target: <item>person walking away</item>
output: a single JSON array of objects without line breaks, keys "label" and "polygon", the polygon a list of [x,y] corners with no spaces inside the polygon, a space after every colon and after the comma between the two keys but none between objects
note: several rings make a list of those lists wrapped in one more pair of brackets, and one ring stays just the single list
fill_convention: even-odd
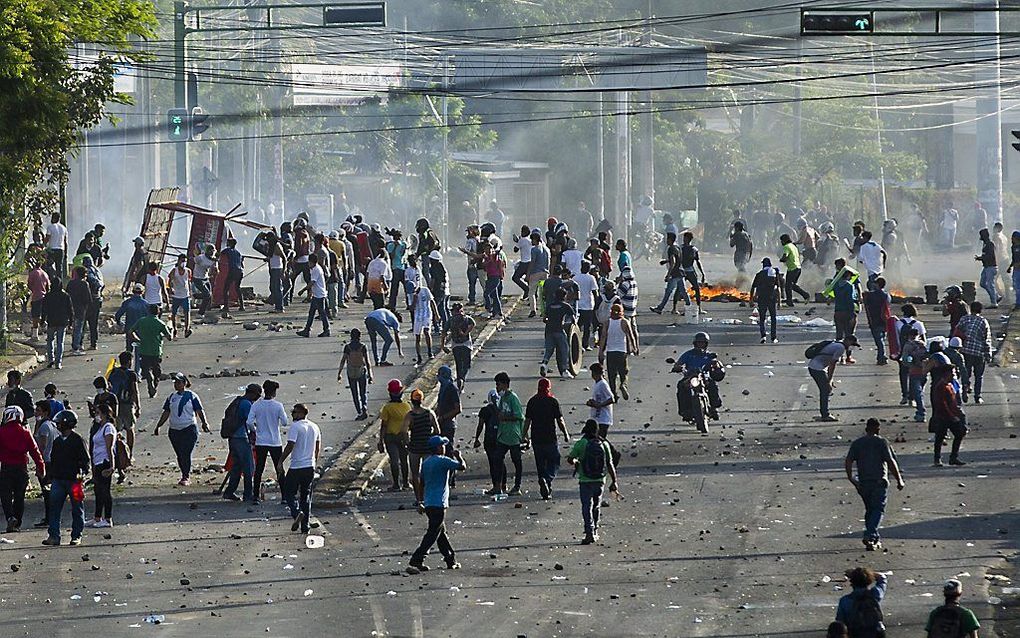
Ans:
[{"label": "person walking away", "polygon": [[1014,293],[1014,310],[1020,310],[1020,231],[1015,231],[1011,234],[1010,255],[1010,264],[1007,268],[1007,273],[1011,273],[1012,277],[1012,285]]},{"label": "person walking away", "polygon": [[39,341],[40,327],[45,324],[44,313],[44,298],[48,294],[51,283],[50,278],[43,269],[40,261],[35,261],[28,275],[27,281],[30,301],[30,311],[32,323],[30,336],[33,341]]},{"label": "person walking away", "polygon": [[834,383],[833,378],[836,365],[839,359],[843,357],[846,351],[845,345],[838,341],[832,341],[817,350],[808,363],[808,371],[819,390],[819,416],[814,420],[828,422],[836,422],[839,418],[829,412],[829,399],[834,389]]},{"label": "person walking away", "polygon": [[973,611],[960,605],[963,589],[962,583],[954,578],[946,581],[943,586],[944,604],[931,611],[925,626],[927,638],[978,638],[978,631],[980,625]]},{"label": "person walking away", "polygon": [[158,436],[160,428],[169,421],[168,435],[176,456],[181,475],[178,486],[189,486],[192,466],[192,455],[199,437],[197,423],[201,421],[203,433],[211,433],[199,396],[190,390],[190,381],[183,373],[175,373],[173,377],[174,392],[164,402],[162,414],[153,431],[153,436]]},{"label": "person walking away", "polygon": [[685,280],[685,272],[681,258],[681,249],[676,244],[676,236],[670,232],[666,237],[667,246],[665,259],[660,261],[660,265],[666,265],[666,274],[664,280],[666,284],[662,300],[657,306],[648,307],[653,313],[660,314],[674,293],[680,293],[685,301],[685,305],[689,306],[691,301],[686,289]]},{"label": "person walking away", "polygon": [[853,275],[848,270],[843,270],[843,275],[834,285],[833,289],[834,295],[834,322],[836,330],[836,340],[846,344],[845,361],[848,364],[856,363],[851,354],[851,347],[858,344],[855,333],[857,324],[858,306],[860,298],[857,286],[850,280]]},{"label": "person walking away", "polygon": [[163,343],[165,339],[174,339],[169,327],[157,317],[158,307],[149,305],[149,315],[137,321],[131,329],[132,339],[138,342],[137,350],[140,362],[141,377],[147,381],[149,398],[154,397],[158,389],[159,380],[162,373],[160,365],[163,357]]},{"label": "person walking away", "polygon": [[880,604],[886,594],[887,578],[885,574],[862,567],[847,570],[846,576],[852,588],[851,592],[842,596],[837,604],[836,621],[846,625],[849,638],[882,638],[886,635],[883,615]]},{"label": "person walking away", "polygon": [[530,260],[528,264],[528,295],[531,300],[531,310],[528,317],[533,318],[537,313],[539,296],[542,292],[539,283],[547,279],[550,272],[550,253],[548,247],[543,243],[542,234],[537,229],[532,231],[530,238],[531,247],[530,252]]},{"label": "person walking away", "polygon": [[220,253],[227,258],[228,271],[223,287],[223,304],[221,308],[222,318],[230,318],[229,312],[231,293],[236,294],[236,299],[239,312],[243,312],[245,308],[241,288],[244,275],[244,262],[242,254],[236,248],[237,240],[231,237],[227,239],[227,247]]},{"label": "person walking away", "polygon": [[484,294],[486,305],[490,312],[490,319],[504,320],[501,298],[503,293],[503,281],[507,263],[500,239],[494,235],[488,238],[489,249],[484,255],[482,261],[485,278]]},{"label": "person walking away", "polygon": [[733,262],[737,271],[741,273],[745,272],[746,266],[751,260],[753,252],[753,243],[749,234],[745,229],[743,221],[734,221],[729,244],[734,249]]},{"label": "person walking away", "polygon": [[926,422],[923,398],[924,387],[927,379],[924,369],[924,365],[929,353],[925,344],[921,341],[916,329],[906,328],[901,335],[901,339],[906,340],[901,347],[900,360],[907,368],[908,398],[915,408],[914,422]]},{"label": "person walking away", "polygon": [[525,419],[522,435],[522,442],[527,447],[529,440],[528,433],[532,434],[531,445],[534,453],[541,497],[545,500],[549,499],[552,492],[552,482],[555,478],[560,464],[560,454],[558,449],[556,427],[562,433],[565,443],[570,443],[570,437],[567,431],[559,402],[551,391],[551,383],[547,378],[539,379],[537,393],[529,400],[525,410]]},{"label": "person walking away", "polygon": [[922,342],[926,341],[926,330],[924,325],[917,317],[917,312],[913,304],[904,304],[901,308],[900,318],[894,323],[894,330],[897,343],[897,358],[899,369],[899,376],[901,392],[901,398],[900,405],[907,405],[912,403],[909,387],[909,365],[903,361],[902,352],[903,347],[911,339],[906,336],[907,327],[917,331]]},{"label": "person walking away", "polygon": [[[133,328],[139,320],[149,315],[149,305],[143,297],[144,289],[143,284],[134,284],[131,296],[124,300],[114,315],[115,323],[124,328],[125,340],[125,351],[132,353],[135,367],[139,367],[136,352],[136,342],[133,336]],[[77,326],[77,304],[72,295],[72,302],[75,308]]]},{"label": "person walking away", "polygon": [[609,492],[618,492],[617,476],[609,444],[598,433],[600,426],[594,419],[588,419],[583,427],[580,439],[574,443],[566,459],[574,468],[578,481],[584,536],[582,544],[593,544],[599,540],[599,529],[601,504],[606,476],[611,479]]},{"label": "person walking away", "polygon": [[80,544],[84,526],[84,506],[81,481],[92,465],[84,439],[74,431],[78,422],[76,414],[69,410],[63,410],[56,415],[53,420],[60,436],[54,440],[51,452],[51,460],[47,473],[50,489],[48,517],[48,537],[41,543],[53,546],[60,545],[61,518],[64,504],[68,498],[71,502],[71,526],[70,545]]},{"label": "person walking away", "polygon": [[61,217],[59,213],[52,213],[50,223],[46,225],[44,238],[46,243],[48,261],[50,265],[50,270],[62,278],[66,270],[65,260],[67,253],[67,240],[68,230],[61,222]]},{"label": "person walking away", "polygon": [[393,492],[410,489],[408,452],[409,430],[406,426],[405,418],[411,408],[402,398],[403,386],[399,379],[391,379],[387,385],[389,400],[380,410],[380,428],[378,446],[378,452],[387,454],[392,478],[392,484],[389,491]]},{"label": "person walking away", "polygon": [[887,254],[883,247],[874,241],[872,232],[868,230],[862,230],[861,237],[864,241],[859,248],[857,255],[858,262],[863,268],[867,275],[867,289],[871,288],[875,279],[882,274],[885,268],[887,260]]},{"label": "person walking away", "polygon": [[[195,296],[199,301],[198,316],[204,317],[213,302],[213,282],[216,278],[218,261],[215,253],[216,249],[213,244],[206,244],[203,250],[198,252],[195,257],[192,278]],[[278,308],[282,310],[283,301],[282,282],[280,288],[280,297],[273,299]],[[273,264],[280,265],[279,257],[275,263],[271,256],[270,261],[270,280],[272,289]],[[277,242],[277,248],[282,249],[282,242]],[[286,263],[284,262],[279,268],[286,268]]]},{"label": "person walking away", "polygon": [[773,267],[770,258],[766,257],[762,261],[762,269],[755,274],[750,291],[750,302],[756,305],[758,312],[758,322],[762,345],[767,342],[765,326],[766,317],[769,317],[770,323],[769,335],[773,343],[778,343],[777,332],[777,306],[781,297],[781,289],[780,284],[781,276],[778,268]]},{"label": "person walking away", "polygon": [[74,320],[73,304],[69,295],[63,289],[59,278],[53,280],[49,289],[42,301],[42,312],[46,319],[47,367],[54,367],[61,370],[64,351],[64,340],[66,329]]},{"label": "person walking away", "polygon": [[[270,300],[274,306],[273,313],[281,313],[284,309],[284,282],[288,262],[284,244],[274,233],[273,237],[277,239],[272,242],[271,252],[268,259]],[[200,290],[197,282],[198,276],[194,274],[196,293]],[[198,272],[198,258],[196,258],[195,272]],[[208,308],[203,297],[203,307]],[[205,312],[200,309],[200,316]]]},{"label": "person walking away", "polygon": [[437,371],[437,379],[439,387],[435,412],[441,436],[449,439],[451,448],[455,446],[456,436],[456,418],[462,411],[460,392],[455,382],[452,369],[447,365],[442,365]]},{"label": "person walking away", "polygon": [[169,307],[169,297],[167,291],[167,286],[165,278],[159,272],[159,264],[154,261],[148,263],[144,286],[144,300],[151,306],[155,306],[160,309]]},{"label": "person walking away", "polygon": [[179,310],[183,316],[184,337],[190,337],[192,333],[191,324],[191,282],[192,274],[191,269],[187,267],[187,257],[179,254],[175,268],[171,270],[169,277],[170,290],[171,327],[175,335],[177,334],[177,315]]},{"label": "person walking away", "polygon": [[85,256],[83,260],[83,266],[86,271],[86,279],[91,296],[85,319],[88,328],[90,344],[89,350],[97,350],[99,330],[99,319],[102,309],[105,284],[102,274],[98,268],[94,266],[91,257]]},{"label": "person walking away", "polygon": [[509,452],[515,471],[514,484],[507,494],[511,496],[519,495],[521,491],[522,468],[522,458],[523,428],[524,414],[519,398],[514,391],[510,389],[510,376],[505,372],[501,372],[495,375],[494,381],[500,396],[497,408],[499,415],[499,423],[497,435],[497,455],[501,465]]},{"label": "person walking away", "polygon": [[388,252],[384,249],[380,249],[376,255],[369,263],[366,270],[368,293],[373,303],[373,309],[384,307],[393,278],[393,274],[388,259]]},{"label": "person walking away", "polygon": [[[688,231],[683,233],[683,244],[680,249],[680,259],[684,277],[691,285],[700,314],[701,311],[701,302],[700,289],[705,283],[705,275],[698,250],[693,243],[694,236],[692,232]],[[698,272],[700,272],[700,284],[698,277]]]},{"label": "person walking away", "polygon": [[373,381],[371,364],[365,344],[360,340],[361,334],[359,329],[355,328],[350,331],[350,341],[344,345],[338,369],[337,382],[341,382],[343,369],[347,367],[347,376],[353,402],[357,416],[355,420],[364,420],[368,418],[367,405],[367,385]]},{"label": "person walking away", "polygon": [[596,362],[589,365],[589,370],[594,383],[591,390],[591,396],[585,403],[590,409],[590,418],[598,424],[598,437],[605,440],[608,436],[608,432],[613,423],[613,405],[616,401],[615,395],[606,379],[603,364]]},{"label": "person walking away", "polygon": [[885,346],[886,328],[890,314],[891,296],[885,291],[886,281],[884,277],[879,276],[875,280],[871,288],[864,293],[864,307],[869,326],[876,348],[876,364],[881,366],[888,364],[888,359]]},{"label": "person walking away", "polygon": [[272,461],[278,487],[283,498],[286,494],[282,458],[283,447],[281,430],[290,424],[283,404],[276,399],[280,384],[272,380],[267,380],[262,383],[263,396],[253,403],[248,419],[248,428],[255,428],[255,469],[253,479],[256,503],[265,500],[265,491],[263,483],[263,477],[266,467],[267,457]]},{"label": "person walking away", "polygon": [[794,306],[793,293],[795,292],[801,295],[805,300],[809,299],[809,295],[807,291],[799,287],[797,283],[802,273],[800,257],[797,247],[793,243],[789,234],[782,234],[780,238],[783,249],[783,253],[779,260],[786,265],[785,281],[786,305],[790,307]]},{"label": "person walking away", "polygon": [[327,290],[325,273],[319,263],[319,258],[318,254],[311,254],[308,262],[311,294],[311,298],[305,327],[295,334],[306,338],[310,336],[310,330],[317,315],[322,325],[322,332],[317,336],[322,337],[330,337],[330,325],[326,303]]},{"label": "person walking away", "polygon": [[[886,439],[880,435],[880,422],[874,417],[867,419],[865,434],[852,442],[848,450],[844,463],[847,480],[855,487],[863,502],[865,509],[865,529],[862,540],[867,550],[872,551],[882,549],[879,530],[886,505],[890,474],[896,481],[897,489],[903,491],[905,484],[894,451]],[[855,478],[853,471],[855,464],[857,473]]]},{"label": "person walking away", "polygon": [[933,466],[942,468],[941,452],[948,432],[952,432],[953,439],[949,461],[950,465],[961,466],[966,464],[958,457],[962,442],[968,431],[965,415],[961,407],[961,401],[954,383],[956,368],[952,364],[936,367],[933,372],[933,383],[931,395],[932,407],[932,416],[929,422],[929,430],[934,436],[934,455]]},{"label": "person walking away", "polygon": [[92,464],[92,478],[95,502],[94,517],[87,526],[95,528],[106,528],[113,527],[112,512],[113,505],[112,488],[112,478],[115,470],[117,433],[113,423],[114,417],[110,405],[104,402],[95,405],[96,415],[91,428],[89,441]]},{"label": "person walking away", "polygon": [[476,325],[473,318],[465,314],[463,306],[459,302],[452,305],[452,314],[450,328],[450,334],[451,346],[455,367],[457,387],[462,390],[472,363],[472,339],[471,334]]},{"label": "person walking away", "polygon": [[[628,354],[639,354],[639,348],[637,338],[629,320],[624,317],[624,310],[621,303],[613,303],[609,310],[609,317],[602,325],[599,343],[599,361],[604,362],[608,371],[609,385],[613,398],[619,395],[629,401],[628,375],[629,373]],[[616,385],[619,378],[619,386]]]},{"label": "person walking away", "polygon": [[493,388],[488,393],[485,405],[479,410],[477,427],[472,442],[474,448],[483,447],[487,460],[492,488],[483,492],[490,496],[506,492],[506,470],[503,458],[500,454],[497,440],[499,425],[499,414],[497,407],[499,400],[499,393]]},{"label": "person walking away", "polygon": [[561,262],[564,266],[571,274],[576,275],[580,273],[581,263],[583,260],[583,253],[577,247],[577,241],[573,238],[567,238],[566,247],[561,256]]},{"label": "person walking away", "polygon": [[421,366],[423,362],[421,351],[422,336],[425,340],[428,360],[433,360],[432,327],[437,319],[439,313],[432,292],[426,287],[420,287],[415,291],[411,304],[412,327],[415,338],[416,365]]},{"label": "person walking away", "polygon": [[442,253],[438,250],[433,250],[429,255],[429,269],[430,273],[429,284],[438,312],[438,317],[441,324],[441,333],[445,334],[449,328],[449,299],[450,289],[448,272],[442,260]]},{"label": "person walking away", "polygon": [[256,384],[250,384],[246,387],[244,396],[236,397],[227,407],[221,427],[221,435],[227,435],[230,453],[233,463],[222,497],[227,500],[242,501],[236,494],[236,490],[243,476],[243,499],[247,503],[254,500],[253,480],[254,464],[252,445],[254,438],[254,428],[249,429],[248,420],[252,406],[262,393],[262,388]]},{"label": "person walking away", "polygon": [[[127,447],[128,461],[132,461],[136,434],[136,426],[137,420],[140,416],[139,386],[140,378],[136,371],[132,367],[133,355],[126,351],[117,356],[119,365],[112,370],[109,376],[109,390],[117,399],[116,420],[115,425],[118,432],[123,437]],[[125,468],[118,468],[118,484],[123,483],[125,476]]]},{"label": "person walking away", "polygon": [[637,323],[638,289],[638,285],[631,268],[627,267],[621,273],[617,289],[624,311],[624,315],[630,323],[635,337],[635,342],[639,337],[639,331]]},{"label": "person walking away", "polygon": [[[86,279],[86,270],[82,267],[77,267],[72,270],[72,278],[68,283],[66,290],[71,299],[73,311],[71,347],[71,354],[75,356],[84,355],[84,334],[86,319],[92,298],[91,292]],[[138,288],[139,284],[134,285]]]},{"label": "person walking away", "polygon": [[[374,310],[366,316],[365,323],[371,343],[374,363],[380,367],[386,367],[394,365],[386,359],[390,346],[395,342],[399,357],[403,357],[400,338],[400,321],[390,310],[383,308]],[[382,355],[380,359],[377,343],[377,339],[382,339]]]},{"label": "person walking away", "polygon": [[584,260],[581,264],[581,272],[574,278],[578,289],[577,310],[579,327],[582,331],[582,348],[586,351],[593,350],[591,338],[593,334],[598,338],[599,326],[595,314],[596,297],[598,293],[598,280],[591,274],[592,266],[591,262]]},{"label": "person walking away", "polygon": [[547,305],[546,309],[544,337],[544,355],[540,367],[540,376],[545,377],[547,373],[547,366],[555,350],[557,366],[561,379],[574,378],[569,370],[570,360],[569,346],[567,340],[567,332],[569,325],[576,322],[574,311],[566,301],[566,290],[561,288],[555,291],[555,299]]},{"label": "person walking away", "polygon": [[429,444],[431,437],[439,435],[439,426],[435,413],[422,405],[424,396],[420,389],[415,388],[410,394],[411,408],[405,416],[403,428],[409,432],[408,457],[410,476],[415,498],[415,507],[420,506],[423,500],[421,470],[423,460],[432,450]]},{"label": "person walking away", "polygon": [[36,476],[41,481],[46,474],[46,464],[42,455],[32,434],[25,425],[25,413],[19,406],[9,406],[4,409],[0,431],[0,503],[6,523],[6,533],[19,532],[23,521],[25,496],[29,480],[28,473],[28,460],[30,455],[34,463]]},{"label": "person walking away", "polygon": [[280,467],[289,457],[291,462],[285,478],[288,496],[287,501],[293,521],[291,531],[309,532],[309,521],[311,513],[311,487],[321,450],[321,431],[317,424],[307,419],[308,409],[304,404],[298,403],[292,407],[293,422],[288,431],[287,443],[280,460]]},{"label": "person walking away", "polygon": [[982,244],[982,251],[980,255],[975,256],[975,260],[980,261],[982,266],[980,277],[980,286],[988,293],[990,300],[989,308],[997,308],[999,303],[1002,299],[998,292],[996,280],[998,276],[997,259],[994,243],[990,239],[988,228],[982,228],[979,234]]},{"label": "person walking away", "polygon": [[41,496],[43,500],[43,518],[33,526],[36,528],[48,528],[49,524],[50,488],[49,474],[51,470],[51,458],[53,443],[60,435],[51,418],[51,400],[42,400],[35,403],[35,428],[32,435],[36,445],[39,450],[47,470],[46,475],[38,478]]},{"label": "person walking away", "polygon": [[[396,304],[400,291],[404,286],[408,247],[406,242],[402,238],[402,232],[398,229],[391,229],[390,234],[391,239],[385,243],[385,249],[389,256],[390,265],[392,276],[389,297],[388,307],[396,313]],[[474,298],[472,295],[472,304]]]},{"label": "person walking away", "polygon": [[449,506],[451,475],[467,468],[458,450],[454,449],[446,456],[446,451],[450,443],[449,439],[439,435],[430,437],[428,444],[432,454],[423,461],[421,471],[423,486],[423,500],[418,513],[426,514],[428,521],[428,527],[419,546],[412,555],[406,571],[412,575],[429,570],[424,563],[424,559],[433,545],[437,543],[448,569],[459,569],[460,565],[456,560],[455,553],[448,539],[445,523],[446,510]]},{"label": "person walking away", "polygon": [[992,345],[989,322],[982,316],[983,306],[979,301],[975,301],[970,304],[970,313],[961,318],[957,326],[956,335],[962,337],[962,350],[966,366],[963,372],[964,402],[968,400],[972,390],[975,403],[979,404],[983,403],[982,390],[985,367],[991,360],[991,349]]}]

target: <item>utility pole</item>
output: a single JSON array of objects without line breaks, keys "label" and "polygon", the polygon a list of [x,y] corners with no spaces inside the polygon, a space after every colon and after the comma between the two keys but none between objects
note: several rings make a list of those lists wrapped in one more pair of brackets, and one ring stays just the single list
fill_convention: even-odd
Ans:
[{"label": "utility pole", "polygon": [[629,111],[629,94],[625,91],[619,91],[616,95],[617,99],[616,132],[616,169],[617,177],[615,210],[613,214],[613,224],[617,231],[617,237],[624,238],[629,238],[630,220],[631,184],[630,171],[630,141],[629,128],[630,122]]},{"label": "utility pole", "polygon": [[[653,94],[651,90],[642,91],[641,101],[645,104],[645,112],[641,115],[643,144],[640,149],[640,186],[643,194],[655,199],[654,158],[654,127]],[[645,13],[645,26],[642,40],[643,46],[650,46],[652,42],[652,36],[653,0],[648,0]]]},{"label": "utility pole", "polygon": [[884,166],[882,162],[883,147],[882,124],[879,108],[877,79],[875,62],[874,47],[869,41],[869,46],[871,50],[871,64],[872,70],[871,77],[871,81],[873,96],[873,111],[876,124],[876,139],[879,158],[879,167],[880,204],[883,222],[888,219],[887,193]]},{"label": "utility pole", "polygon": [[[794,84],[794,101],[792,105],[794,123],[793,140],[793,151],[794,155],[799,157],[802,152],[802,117],[801,82],[797,81]],[[802,42],[801,38],[797,38],[795,46],[796,54],[796,64],[794,74],[799,77],[801,73]]]},{"label": "utility pole", "polygon": [[[443,162],[442,167],[442,185],[443,195],[441,204],[443,217],[442,222],[443,246],[449,246],[449,228],[450,224],[449,209],[449,166],[450,162],[449,145],[448,99],[449,79],[449,57],[444,54],[443,65],[443,85],[444,93],[441,101],[443,130],[442,147]],[[481,210],[478,215],[481,216]]]},{"label": "utility pole", "polygon": [[[187,30],[185,20],[188,4],[182,0],[175,0],[174,7],[174,48],[175,52],[174,73],[174,104],[176,108],[187,108],[187,86],[185,74],[186,56],[186,40]],[[189,181],[188,166],[188,140],[182,140],[175,143],[176,165],[176,182],[183,190],[185,202],[189,199],[187,190]]]},{"label": "utility pole", "polygon": [[[974,47],[974,58],[987,60],[977,67],[975,81],[979,86],[983,84],[986,88],[979,88],[975,106],[976,187],[978,200],[991,217],[990,221],[1002,221],[1002,150],[1000,114],[1000,35],[982,36]],[[998,0],[982,0],[975,5],[991,10],[975,12],[974,17],[974,32],[998,33],[1000,20]]]},{"label": "utility pole", "polygon": [[598,128],[597,145],[598,163],[598,200],[596,210],[600,220],[606,219],[605,193],[605,147],[604,98],[604,93],[600,91],[598,94]]}]

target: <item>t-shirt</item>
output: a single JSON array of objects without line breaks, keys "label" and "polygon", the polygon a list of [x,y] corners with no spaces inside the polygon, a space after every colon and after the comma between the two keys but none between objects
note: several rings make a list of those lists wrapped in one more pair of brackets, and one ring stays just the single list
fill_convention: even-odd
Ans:
[{"label": "t-shirt", "polygon": [[[586,453],[588,445],[595,443],[602,445],[607,467],[612,461],[611,451],[607,442],[601,439],[596,439],[583,437],[574,443],[569,453],[569,456],[579,461],[576,465],[577,471],[577,476],[579,483],[605,483],[605,477],[599,478],[593,478],[586,475],[583,468],[583,460]],[[608,469],[606,473],[608,476]]]},{"label": "t-shirt", "polygon": [[169,327],[155,316],[149,315],[139,320],[133,327],[133,332],[137,334],[139,338],[138,352],[140,356],[163,357],[163,339],[173,336]]},{"label": "t-shirt", "polygon": [[57,222],[48,224],[45,228],[45,233],[50,237],[46,246],[50,249],[55,249],[60,250],[64,249],[64,244],[67,234],[67,228],[62,224]]},{"label": "t-shirt", "polygon": [[500,414],[510,416],[511,420],[499,421],[497,440],[500,444],[511,446],[521,445],[523,430],[523,410],[519,398],[512,390],[507,390],[500,398],[497,408]]},{"label": "t-shirt", "polygon": [[176,299],[188,299],[190,296],[190,288],[189,284],[191,279],[191,270],[185,267],[182,274],[176,266],[171,271],[169,276],[171,289],[171,296]]},{"label": "t-shirt", "polygon": [[574,322],[574,312],[571,306],[565,302],[555,301],[546,305],[546,315],[545,332],[548,334],[560,333],[565,331],[566,326]]},{"label": "t-shirt", "polygon": [[114,444],[110,448],[111,453],[115,447],[116,441],[116,431],[112,423],[105,423],[97,428],[92,436],[92,462],[94,466],[98,466],[108,461],[113,462],[108,453],[105,438],[108,435],[112,435]]},{"label": "t-shirt", "polygon": [[845,278],[836,283],[833,289],[834,293],[834,310],[837,312],[854,312],[856,309],[856,304],[858,300],[858,294],[857,287]]},{"label": "t-shirt", "polygon": [[275,399],[260,398],[253,404],[248,416],[247,423],[248,427],[255,426],[256,438],[256,445],[261,446],[278,447],[282,446],[281,428],[286,427],[289,423],[283,404]]},{"label": "t-shirt", "polygon": [[376,320],[381,322],[386,326],[395,330],[399,330],[400,326],[399,322],[394,314],[389,310],[385,308],[382,308],[371,311],[366,317],[366,321],[370,320]]},{"label": "t-shirt", "polygon": [[193,278],[201,280],[207,279],[209,271],[216,265],[216,261],[204,254],[202,254],[195,257],[194,262]]},{"label": "t-shirt", "polygon": [[347,357],[347,363],[348,377],[357,379],[361,378],[367,370],[367,363],[368,357],[367,348],[364,343],[360,341],[356,343],[351,342],[345,345],[343,351],[343,355]]},{"label": "t-shirt", "polygon": [[539,445],[553,444],[557,443],[556,430],[556,420],[563,417],[559,402],[555,397],[536,395],[529,400],[524,416],[531,421],[531,437],[534,444]]},{"label": "t-shirt", "polygon": [[571,249],[563,252],[561,256],[561,260],[564,266],[575,276],[581,273],[581,263],[583,259],[583,255],[582,252],[576,249]]},{"label": "t-shirt", "polygon": [[792,242],[784,245],[783,248],[783,257],[786,257],[783,261],[785,264],[788,272],[801,268],[800,256],[797,247]]},{"label": "t-shirt", "polygon": [[454,314],[450,320],[450,334],[452,343],[454,348],[462,347],[470,349],[472,347],[471,332],[475,325],[474,319],[469,316],[461,314]]},{"label": "t-shirt", "polygon": [[669,265],[668,276],[671,278],[678,278],[683,276],[683,272],[684,270],[681,261],[681,254],[680,247],[674,244],[668,246],[667,248],[665,257]]},{"label": "t-shirt", "polygon": [[882,257],[882,247],[873,241],[869,241],[861,245],[858,252],[858,260],[864,267],[868,274],[880,274],[883,272]]},{"label": "t-shirt", "polygon": [[982,252],[980,256],[982,267],[997,267],[997,262],[994,245],[991,241],[984,241],[982,247]]},{"label": "t-shirt", "polygon": [[[975,615],[970,609],[957,605],[952,605],[959,610],[960,618],[960,628],[964,635],[966,636],[980,628],[980,625]],[[932,610],[925,625],[925,631],[930,632],[936,617],[937,612],[944,606]]]},{"label": "t-shirt", "polygon": [[858,479],[863,481],[887,479],[887,467],[886,463],[895,459],[894,453],[887,440],[880,436],[874,435],[865,435],[853,441],[847,454],[847,460],[856,461],[857,467]]},{"label": "t-shirt", "polygon": [[385,404],[380,412],[380,417],[385,433],[393,435],[405,434],[403,423],[405,416],[410,410],[410,405],[403,401],[390,401]]},{"label": "t-shirt", "polygon": [[174,392],[164,401],[163,411],[169,411],[169,426],[171,430],[181,430],[196,425],[196,413],[203,411],[199,397],[188,389],[181,392]]},{"label": "t-shirt", "polygon": [[316,442],[321,439],[321,433],[318,425],[307,419],[300,419],[291,424],[288,433],[288,443],[295,443],[291,455],[290,469],[314,468],[315,464],[315,452]]},{"label": "t-shirt", "polygon": [[447,508],[449,504],[449,473],[456,470],[460,467],[460,463],[452,458],[442,455],[432,455],[423,460],[421,470],[421,477],[424,485],[423,496],[423,503],[425,507],[434,507]]},{"label": "t-shirt", "polygon": [[46,294],[49,288],[50,282],[48,275],[40,268],[33,268],[28,275],[28,285],[31,295],[31,301],[36,302],[41,301]]},{"label": "t-shirt", "polygon": [[779,272],[777,268],[771,267],[764,268],[756,273],[752,286],[756,295],[757,303],[768,305],[775,301],[778,301],[778,284]]},{"label": "t-shirt", "polygon": [[321,267],[317,263],[314,267],[310,269],[310,282],[312,297],[318,299],[324,299],[326,296],[326,287],[325,276]]},{"label": "t-shirt", "polygon": [[415,294],[414,307],[414,315],[413,322],[415,326],[426,327],[433,319],[433,315],[431,307],[431,302],[435,299],[429,289],[421,286]]},{"label": "t-shirt", "polygon": [[531,262],[531,251],[532,247],[529,236],[525,236],[520,238],[517,243],[518,252],[520,253],[520,263],[527,264]]},{"label": "t-shirt", "polygon": [[820,353],[809,361],[808,365],[808,369],[822,371],[827,370],[829,366],[843,356],[845,352],[845,347],[841,342],[835,341],[823,347]]},{"label": "t-shirt", "polygon": [[[435,411],[437,416],[446,414],[456,407],[460,405],[460,393],[457,387],[454,383],[440,384]],[[439,421],[440,426],[449,425],[455,426],[456,420],[454,418]]]},{"label": "t-shirt", "polygon": [[50,464],[53,443],[60,435],[59,431],[51,420],[47,419],[37,424],[33,435],[37,446],[45,462]]},{"label": "t-shirt", "polygon": [[[593,385],[591,397],[595,402],[602,403],[613,400],[614,396],[607,380],[603,378]],[[613,403],[608,403],[610,404],[600,408],[590,407],[590,418],[594,419],[599,425],[612,425],[613,421]]]},{"label": "t-shirt", "polygon": [[550,253],[548,248],[544,244],[540,243],[531,247],[528,274],[533,275],[549,272],[550,258]]},{"label": "t-shirt", "polygon": [[594,310],[595,304],[595,296],[598,290],[598,283],[594,276],[589,273],[583,273],[573,277],[578,289],[577,309],[587,311]]}]

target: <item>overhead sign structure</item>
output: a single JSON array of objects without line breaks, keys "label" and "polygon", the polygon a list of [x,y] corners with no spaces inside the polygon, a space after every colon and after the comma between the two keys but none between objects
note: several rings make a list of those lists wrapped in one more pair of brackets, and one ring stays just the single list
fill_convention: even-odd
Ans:
[{"label": "overhead sign structure", "polygon": [[292,80],[293,102],[294,106],[336,106],[361,104],[368,99],[375,98],[387,99],[390,89],[398,88],[404,85],[404,73],[402,65],[398,63],[360,64],[341,64],[335,65],[300,63],[292,65]]},{"label": "overhead sign structure", "polygon": [[453,52],[453,72],[449,90],[455,93],[467,94],[489,91],[513,92],[628,91],[654,90],[674,88],[701,88],[707,86],[707,54],[704,48],[643,47],[557,47],[553,48],[459,49]]},{"label": "overhead sign structure", "polygon": [[386,7],[385,2],[365,2],[361,3],[345,3],[323,7],[323,25],[336,25],[366,27],[374,26],[381,27],[386,27]]},{"label": "overhead sign structure", "polygon": [[837,10],[827,11],[815,11],[803,10],[801,14],[801,35],[843,35],[859,33],[874,33],[874,14],[869,11],[841,11]]}]

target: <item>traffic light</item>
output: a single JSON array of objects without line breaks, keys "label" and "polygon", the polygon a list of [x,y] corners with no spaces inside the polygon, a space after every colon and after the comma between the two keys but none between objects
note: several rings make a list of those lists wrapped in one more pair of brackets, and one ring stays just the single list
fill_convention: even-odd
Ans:
[{"label": "traffic light", "polygon": [[207,122],[209,115],[204,113],[202,107],[196,106],[191,110],[190,119],[190,139],[193,141],[200,141],[202,138],[202,133],[209,129],[209,125]]},{"label": "traffic light", "polygon": [[851,10],[846,12],[832,12],[802,11],[801,18],[801,35],[838,35],[858,33],[874,33],[874,19],[872,13],[859,11],[855,12]]},{"label": "traffic light", "polygon": [[1020,130],[1012,130],[1011,132],[1012,136],[1018,140],[1018,142],[1013,142],[1011,145],[1014,150],[1020,151]]},{"label": "traffic light", "polygon": [[187,142],[190,136],[190,116],[188,110],[183,108],[170,108],[167,113],[167,140],[174,142]]}]

